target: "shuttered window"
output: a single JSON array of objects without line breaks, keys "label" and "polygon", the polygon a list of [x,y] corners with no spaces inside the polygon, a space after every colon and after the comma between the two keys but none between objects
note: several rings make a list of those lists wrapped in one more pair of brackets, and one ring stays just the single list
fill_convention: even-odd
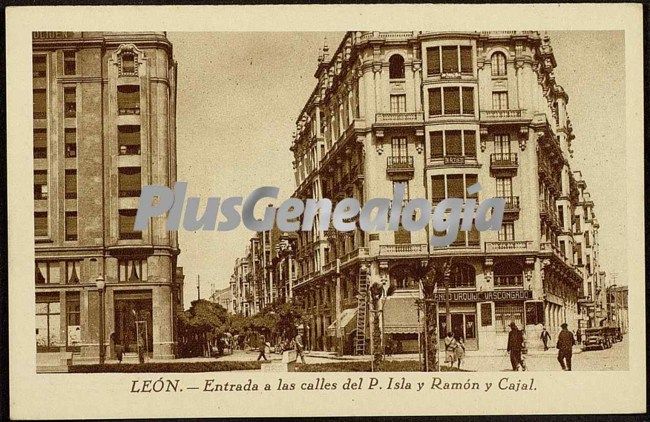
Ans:
[{"label": "shuttered window", "polygon": [[443,138],[442,131],[436,131],[434,132],[430,132],[431,154],[431,158],[443,158]]},{"label": "shuttered window", "polygon": [[34,222],[35,236],[48,236],[48,216],[47,212],[34,212]]},{"label": "shuttered window", "polygon": [[431,182],[432,190],[432,201],[434,204],[439,202],[446,197],[445,192],[445,183],[443,175],[439,175],[435,176],[432,176],[432,184]]},{"label": "shuttered window", "polygon": [[445,131],[445,138],[446,156],[462,156],[462,150],[461,131],[457,131]]},{"label": "shuttered window", "polygon": [[458,174],[454,175],[447,175],[447,198],[464,198],[464,191],[463,174]]},{"label": "shuttered window", "polygon": [[119,168],[118,175],[119,197],[136,197],[140,196],[141,190],[141,169],[138,167],[126,167],[124,168]]},{"label": "shuttered window", "polygon": [[46,129],[34,129],[33,135],[34,141],[34,158],[47,158],[47,133]]},{"label": "shuttered window", "polygon": [[458,73],[458,46],[442,46],[442,67],[443,73]]},{"label": "shuttered window", "polygon": [[46,98],[47,97],[45,89],[33,89],[33,118],[38,119],[42,119],[46,118],[47,109]]},{"label": "shuttered window", "polygon": [[441,89],[439,88],[429,89],[429,115],[442,115],[442,104]]},{"label": "shuttered window", "polygon": [[427,71],[428,75],[440,75],[440,47],[431,47],[426,49],[427,53]]},{"label": "shuttered window", "polygon": [[460,46],[460,55],[461,69],[461,73],[473,73],[472,46]]},{"label": "shuttered window", "polygon": [[464,136],[464,152],[465,156],[476,157],[476,132],[471,130],[465,130],[463,134]]},{"label": "shuttered window", "polygon": [[470,87],[462,87],[462,93],[463,109],[462,114],[474,114],[474,88]]},{"label": "shuttered window", "polygon": [[77,211],[67,211],[65,214],[65,237],[66,241],[77,241]]},{"label": "shuttered window", "polygon": [[66,169],[65,172],[65,199],[77,199],[77,170]]},{"label": "shuttered window", "polygon": [[129,209],[127,210],[119,210],[119,235],[120,239],[141,239],[142,235],[141,231],[134,231],[134,226],[137,210],[133,209]]},{"label": "shuttered window", "polygon": [[461,114],[460,95],[460,87],[446,87],[443,89],[444,95],[444,114]]}]

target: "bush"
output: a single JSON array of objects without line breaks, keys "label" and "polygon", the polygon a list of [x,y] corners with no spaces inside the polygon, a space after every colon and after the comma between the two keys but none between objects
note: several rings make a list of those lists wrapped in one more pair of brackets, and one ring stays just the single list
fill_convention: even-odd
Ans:
[{"label": "bush", "polygon": [[213,372],[226,371],[249,370],[259,370],[262,363],[254,361],[243,362],[227,361],[208,362],[155,362],[140,364],[107,364],[101,365],[97,364],[83,365],[73,365],[68,368],[68,373],[160,373],[167,372],[171,373],[176,372],[180,373],[191,372]]},{"label": "bush", "polygon": [[[324,363],[312,364],[300,364],[296,366],[296,371],[301,372],[371,372],[371,361],[345,361],[343,362]],[[378,372],[417,372],[421,371],[421,363],[418,361],[385,361],[381,363],[377,369]],[[444,366],[440,368],[442,372],[467,372],[465,370]]]}]

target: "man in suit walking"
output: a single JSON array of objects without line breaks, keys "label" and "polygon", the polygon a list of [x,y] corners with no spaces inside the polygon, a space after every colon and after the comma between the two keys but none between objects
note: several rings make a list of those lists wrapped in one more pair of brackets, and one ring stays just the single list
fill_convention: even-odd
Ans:
[{"label": "man in suit walking", "polygon": [[523,372],[527,369],[522,359],[523,341],[524,343],[523,335],[514,322],[513,320],[509,325],[511,329],[508,336],[507,351],[510,355],[510,359],[513,371],[518,371],[519,366],[521,365]]},{"label": "man in suit walking", "polygon": [[575,340],[572,332],[567,329],[568,327],[566,323],[561,324],[562,329],[558,336],[557,346],[558,350],[558,356],[557,358],[563,370],[571,371],[572,348],[575,343]]}]

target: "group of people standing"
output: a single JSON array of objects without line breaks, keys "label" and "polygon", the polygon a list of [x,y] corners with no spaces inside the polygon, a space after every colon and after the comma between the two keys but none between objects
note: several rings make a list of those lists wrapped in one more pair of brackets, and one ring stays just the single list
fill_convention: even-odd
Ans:
[{"label": "group of people standing", "polygon": [[[513,321],[510,325],[511,330],[508,337],[507,350],[510,356],[510,360],[513,371],[518,371],[520,366],[524,372],[527,368],[522,353],[526,347],[523,333]],[[556,346],[558,350],[557,359],[563,370],[571,371],[572,357],[573,347],[576,343],[575,339],[572,332],[568,330],[568,324],[562,323]],[[544,345],[544,351],[548,350],[548,341],[552,338],[544,326],[543,328],[540,337]]]},{"label": "group of people standing", "polygon": [[466,352],[464,341],[462,336],[458,334],[454,335],[452,332],[448,332],[444,340],[445,350],[445,362],[449,364],[452,368],[456,363],[459,370],[462,362],[465,356],[465,350]]}]

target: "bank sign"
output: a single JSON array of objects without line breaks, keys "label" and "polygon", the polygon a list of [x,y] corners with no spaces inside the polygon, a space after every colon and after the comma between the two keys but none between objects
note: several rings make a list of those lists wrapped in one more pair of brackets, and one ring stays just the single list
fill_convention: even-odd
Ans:
[{"label": "bank sign", "polygon": [[[532,299],[532,290],[517,289],[519,290],[489,291],[452,292],[449,293],[449,300],[452,302],[476,302],[499,301],[508,301],[527,300]],[[446,300],[445,292],[439,292],[434,295],[434,299],[441,302]]]}]

